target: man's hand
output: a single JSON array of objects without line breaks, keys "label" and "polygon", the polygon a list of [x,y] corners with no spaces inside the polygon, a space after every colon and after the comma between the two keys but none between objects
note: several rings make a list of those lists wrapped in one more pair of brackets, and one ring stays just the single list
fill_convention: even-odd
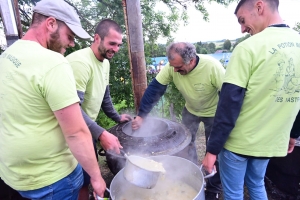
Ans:
[{"label": "man's hand", "polygon": [[143,120],[144,119],[138,116],[136,116],[136,117],[132,122],[132,129],[135,130],[139,129],[142,124]]},{"label": "man's hand", "polygon": [[202,162],[203,166],[203,167],[207,172],[211,173],[214,168],[215,168],[214,165],[214,164],[216,160],[216,155],[212,154],[208,152],[207,152]]},{"label": "man's hand", "polygon": [[290,138],[289,143],[288,149],[288,153],[291,153],[294,149],[296,139],[292,138]]},{"label": "man's hand", "polygon": [[117,137],[107,131],[104,131],[99,137],[100,143],[104,150],[112,150],[116,152],[118,154],[120,154],[120,148],[123,148],[120,143]]},{"label": "man's hand", "polygon": [[97,196],[104,197],[104,193],[106,189],[106,184],[104,180],[100,175],[99,177],[95,178],[96,177],[91,177],[90,180],[92,186],[94,190],[94,196],[99,195]]},{"label": "man's hand", "polygon": [[120,117],[121,115],[120,122],[120,123],[127,122],[132,120],[131,116],[127,114],[121,114]]}]

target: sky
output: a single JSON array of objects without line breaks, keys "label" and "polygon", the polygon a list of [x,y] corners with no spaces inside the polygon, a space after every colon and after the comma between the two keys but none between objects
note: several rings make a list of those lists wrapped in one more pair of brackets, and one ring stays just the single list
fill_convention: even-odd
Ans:
[{"label": "sky", "polygon": [[[246,35],[241,33],[240,25],[238,24],[237,19],[234,13],[237,4],[236,2],[229,5],[227,8],[214,2],[210,3],[212,4],[206,3],[205,6],[209,14],[209,22],[205,22],[202,18],[203,18],[202,14],[191,6],[188,8],[189,24],[186,26],[180,25],[180,26],[176,34],[172,34],[176,41],[195,42],[203,41],[201,42],[209,41],[213,41],[225,39],[230,39],[230,40],[242,37]],[[279,7],[279,12],[281,16],[285,23],[289,25],[291,28],[295,27],[295,23],[300,21],[300,0],[280,0]]]}]

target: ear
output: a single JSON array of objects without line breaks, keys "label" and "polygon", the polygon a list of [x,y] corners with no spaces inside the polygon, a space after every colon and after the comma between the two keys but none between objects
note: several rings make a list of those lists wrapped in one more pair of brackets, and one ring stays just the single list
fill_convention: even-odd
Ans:
[{"label": "ear", "polygon": [[56,31],[58,27],[58,25],[56,19],[53,17],[48,17],[46,20],[46,26],[49,32],[51,32],[51,33]]},{"label": "ear", "polygon": [[95,34],[94,37],[94,42],[99,43],[101,42],[101,39],[99,35],[97,34]]},{"label": "ear", "polygon": [[264,10],[264,5],[265,5],[263,1],[260,0],[256,2],[255,7],[257,11],[258,15],[262,15],[262,14]]}]

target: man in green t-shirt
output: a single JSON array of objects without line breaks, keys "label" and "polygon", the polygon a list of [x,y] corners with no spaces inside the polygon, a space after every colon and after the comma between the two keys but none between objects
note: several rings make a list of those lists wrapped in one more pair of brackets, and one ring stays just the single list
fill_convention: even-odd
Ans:
[{"label": "man in green t-shirt", "polygon": [[81,114],[78,97],[76,93],[75,81],[71,66],[63,55],[68,47],[73,47],[75,35],[83,39],[91,38],[81,27],[80,20],[74,8],[62,0],[42,0],[37,3],[33,10],[32,24],[24,36],[9,47],[0,57],[0,139],[0,177],[8,185],[19,192],[22,196],[31,199],[77,199],[79,190],[83,184],[82,167],[91,177],[91,182],[95,193],[102,197],[107,186],[102,177],[94,153],[91,135]]},{"label": "man in green t-shirt", "polygon": [[264,184],[264,179],[266,168],[271,157],[282,157],[293,151],[295,140],[300,134],[300,127],[294,126],[299,124],[299,117],[295,120],[300,108],[300,35],[285,24],[278,12],[279,0],[242,0],[238,3],[235,13],[242,31],[250,33],[252,36],[238,45],[234,50],[227,68],[213,127],[207,146],[207,153],[203,161],[203,165],[208,171],[212,170],[217,154],[219,161],[219,167],[225,199],[243,199],[244,183],[246,184],[251,199],[261,199],[266,200],[267,196]]},{"label": "man in green t-shirt", "polygon": [[[204,124],[206,141],[208,139],[214,119],[216,109],[219,98],[218,93],[221,88],[225,72],[224,68],[219,61],[210,56],[201,54],[197,55],[195,47],[192,44],[183,42],[171,43],[167,48],[167,55],[169,62],[161,70],[149,85],[146,90],[142,98],[140,107],[138,113],[138,115],[132,123],[132,129],[138,129],[142,124],[143,120],[148,114],[164,93],[168,84],[172,81],[185,99],[185,106],[182,112],[182,122],[189,130],[192,135],[192,139],[190,144],[187,149],[188,153],[187,157],[198,165],[198,161],[195,143],[196,134],[201,120]],[[206,189],[206,195],[207,199],[214,199],[219,196],[221,189],[219,174],[216,175],[208,179]]]},{"label": "man in green t-shirt", "polygon": [[[108,19],[103,19],[97,26],[95,31],[94,40],[91,46],[81,50],[79,50],[67,56],[67,59],[70,63],[72,67],[76,82],[77,93],[80,99],[82,113],[86,123],[95,141],[99,141],[104,150],[112,150],[119,154],[121,146],[117,137],[98,125],[95,121],[99,113],[100,109],[110,118],[119,123],[131,120],[130,115],[125,114],[119,115],[114,108],[110,95],[109,84],[109,79],[110,65],[109,60],[113,58],[114,54],[118,52],[122,42],[122,31],[119,25],[115,21]],[[85,172],[85,180],[84,185],[80,192],[80,200],[88,199],[88,191],[89,177],[87,177]]]}]

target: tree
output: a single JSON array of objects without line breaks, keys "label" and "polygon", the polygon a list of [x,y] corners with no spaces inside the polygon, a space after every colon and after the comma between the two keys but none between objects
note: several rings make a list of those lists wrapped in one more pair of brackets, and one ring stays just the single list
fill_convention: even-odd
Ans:
[{"label": "tree", "polygon": [[216,47],[215,43],[210,42],[208,45],[208,49],[210,53],[214,53],[216,51]]},{"label": "tree", "polygon": [[201,48],[201,49],[200,53],[203,54],[207,54],[208,52],[206,48]]},{"label": "tree", "polygon": [[295,25],[295,26],[296,27],[292,28],[300,33],[300,22],[297,22]]},{"label": "tree", "polygon": [[223,44],[223,49],[225,49],[229,51],[230,51],[231,47],[231,41],[227,39],[227,41],[226,39],[224,43]]},{"label": "tree", "polygon": [[235,44],[233,46],[232,52],[236,46],[243,41],[249,38],[250,36],[250,34],[247,34],[247,35],[241,38],[237,39]]}]

